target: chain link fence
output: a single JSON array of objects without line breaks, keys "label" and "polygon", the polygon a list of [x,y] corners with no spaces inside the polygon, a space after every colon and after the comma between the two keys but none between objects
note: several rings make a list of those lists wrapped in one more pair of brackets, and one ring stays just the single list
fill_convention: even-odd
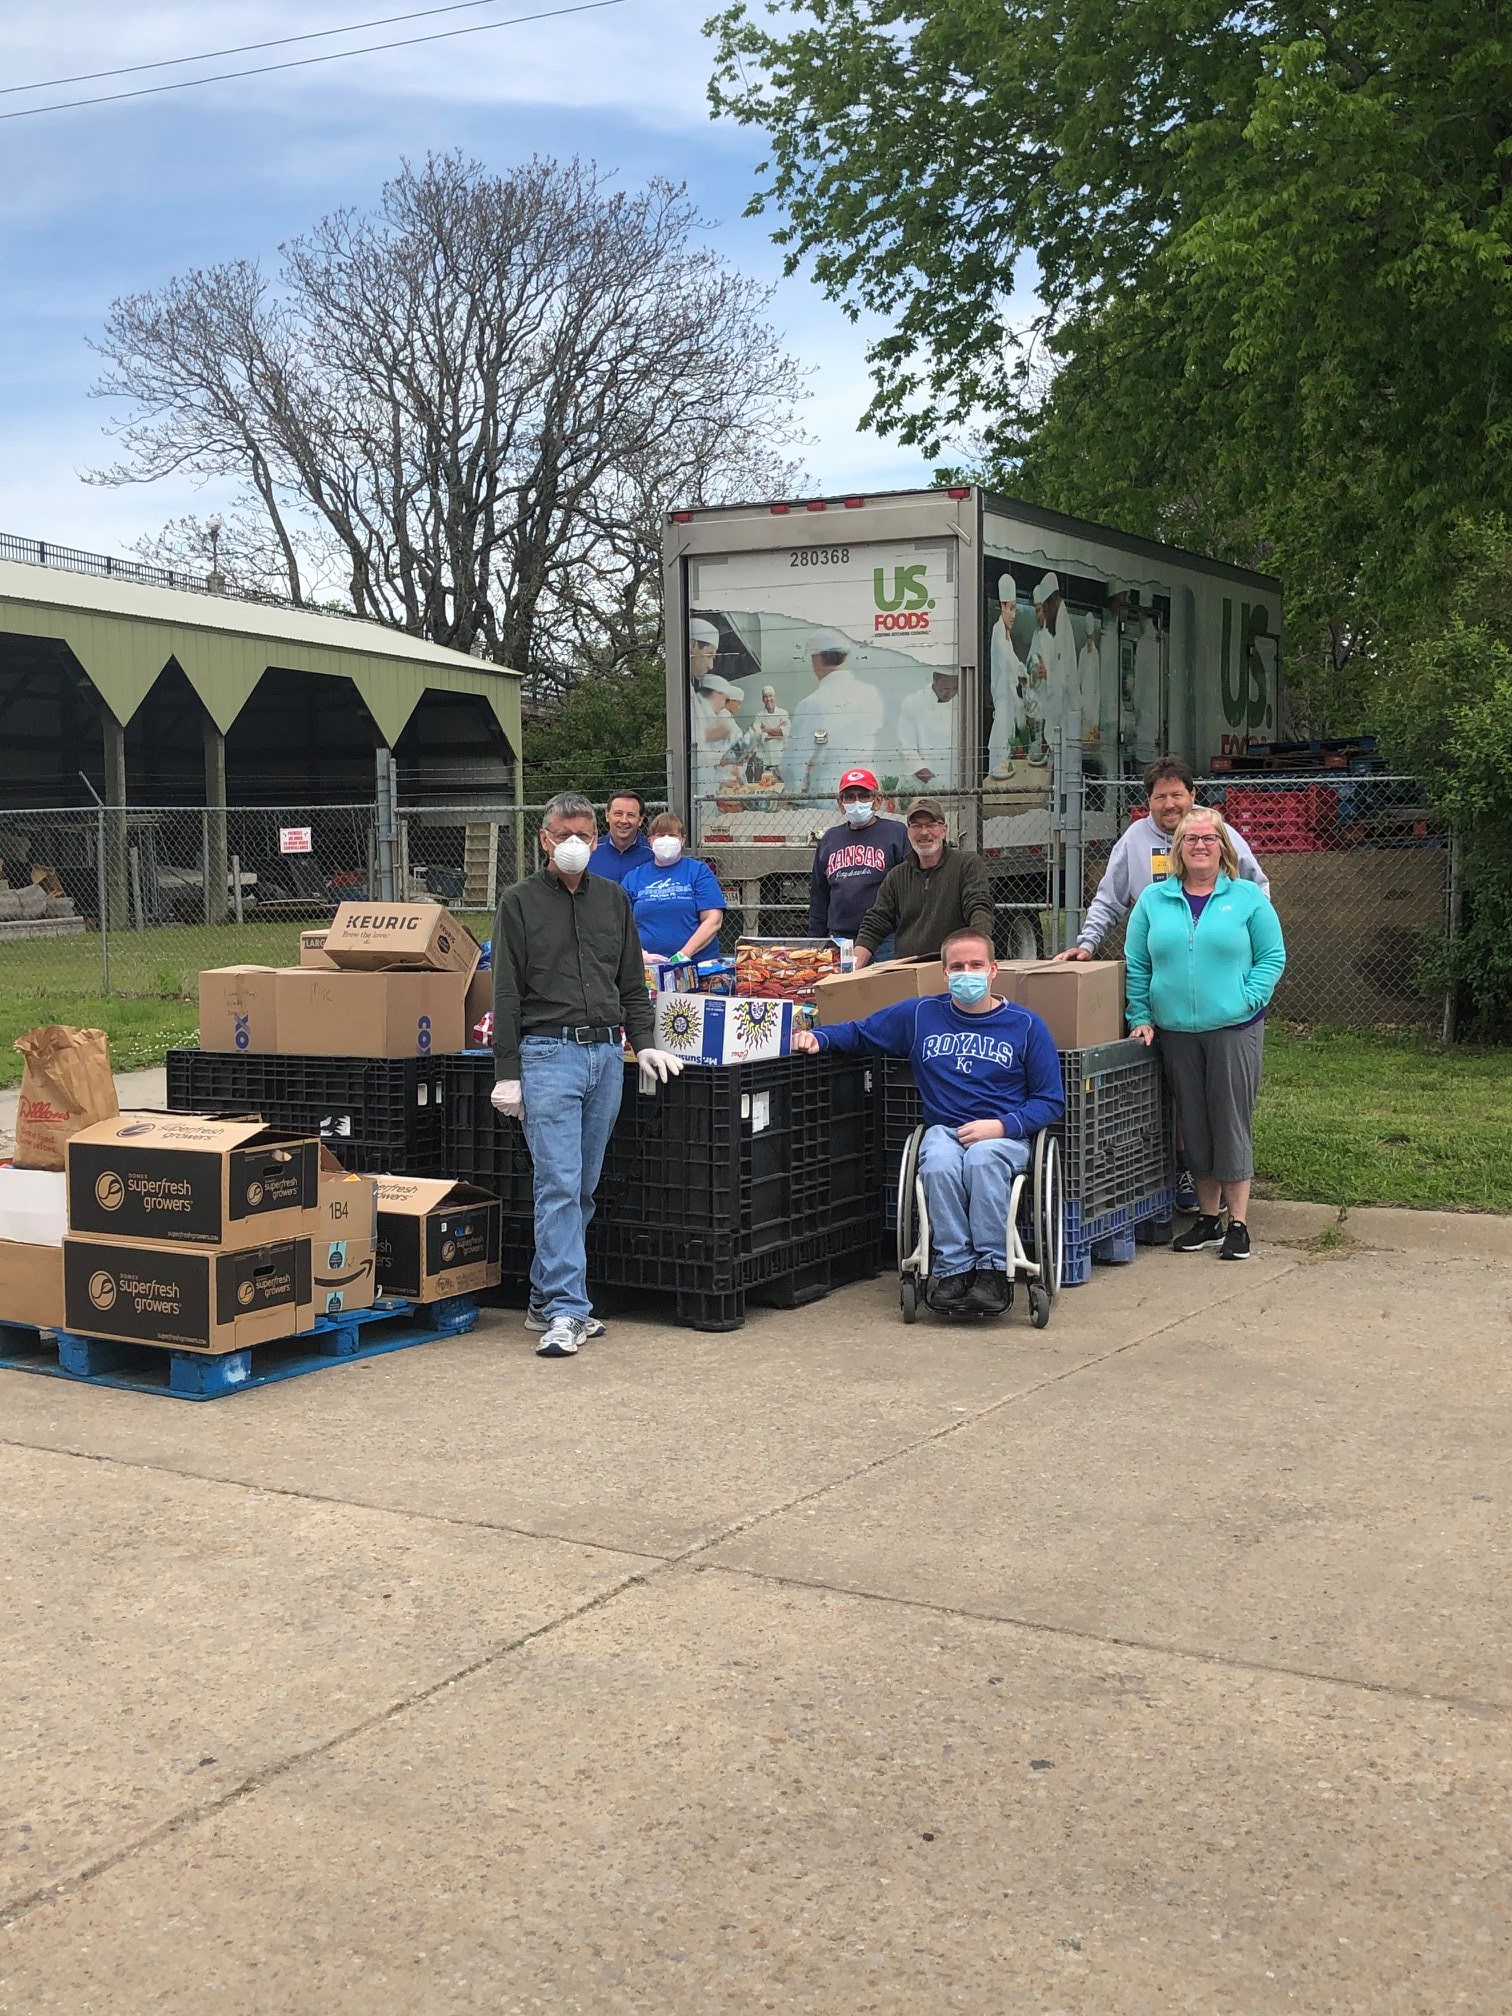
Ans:
[{"label": "chain link fence", "polygon": [[[1359,1029],[1445,1026],[1446,1003],[1439,968],[1451,925],[1455,870],[1451,837],[1415,778],[1314,772],[1299,776],[1260,774],[1198,780],[1198,802],[1215,806],[1250,845],[1267,877],[1286,939],[1287,967],[1275,998],[1274,1013],[1290,1022]],[[1133,819],[1145,817],[1144,792],[1138,780],[1084,781],[1081,788],[1082,911],[1096,888],[1114,842]],[[1100,948],[1110,957],[1122,952],[1121,927]]]},{"label": "chain link fence", "polygon": [[[117,1061],[147,1061],[165,1031],[173,1041],[192,1031],[198,972],[217,965],[297,963],[300,930],[318,928],[344,899],[437,899],[487,937],[501,889],[536,866],[541,807],[486,802],[383,808],[375,804],[233,808],[76,806],[0,813],[0,1039],[45,1019],[88,1019],[91,1000],[141,1004],[141,1059],[123,1034]],[[1412,778],[1316,775],[1201,780],[1200,799],[1221,806],[1265,867],[1286,934],[1289,960],[1275,1010],[1290,1021],[1355,1028],[1442,1027],[1445,1007],[1434,964],[1448,937],[1454,865],[1449,836]],[[977,793],[940,794],[952,833],[987,859],[1001,955],[1032,956],[1070,943],[1116,839],[1143,806],[1138,782],[1085,779],[1071,797],[1046,789],[1043,772]],[[714,867],[729,903],[722,937],[807,934],[814,843],[838,818],[833,800],[765,799],[756,792],[701,803],[696,851]],[[896,796],[878,809],[902,821],[909,801]],[[129,1006],[112,1013],[112,1029],[132,1026]],[[1121,931],[1102,949],[1118,954]]]}]

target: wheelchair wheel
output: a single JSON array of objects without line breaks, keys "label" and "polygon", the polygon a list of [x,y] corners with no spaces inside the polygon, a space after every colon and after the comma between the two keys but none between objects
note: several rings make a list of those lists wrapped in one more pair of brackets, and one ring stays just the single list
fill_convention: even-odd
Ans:
[{"label": "wheelchair wheel", "polygon": [[1051,1300],[1050,1293],[1036,1282],[1030,1284],[1028,1291],[1031,1324],[1038,1330],[1047,1327],[1050,1318]]},{"label": "wheelchair wheel", "polygon": [[902,1317],[905,1324],[913,1324],[916,1320],[918,1301],[918,1284],[916,1275],[909,1273],[900,1277],[899,1292]]},{"label": "wheelchair wheel", "polygon": [[1059,1294],[1063,1276],[1064,1214],[1058,1142],[1047,1130],[1039,1135],[1034,1163],[1033,1222],[1036,1256],[1040,1269],[1039,1284],[1046,1294],[1046,1321],[1049,1306]]},{"label": "wheelchair wheel", "polygon": [[901,1160],[898,1182],[896,1223],[897,1227],[897,1266],[900,1277],[904,1276],[918,1242],[919,1230],[915,1184],[924,1129],[918,1126],[910,1135]]}]

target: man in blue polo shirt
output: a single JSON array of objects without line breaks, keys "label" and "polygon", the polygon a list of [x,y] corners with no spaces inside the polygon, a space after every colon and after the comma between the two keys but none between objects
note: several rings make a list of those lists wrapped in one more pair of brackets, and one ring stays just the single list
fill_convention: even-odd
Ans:
[{"label": "man in blue polo shirt", "polygon": [[653,862],[652,849],[640,830],[644,814],[644,800],[637,790],[626,788],[611,793],[606,810],[606,833],[597,843],[590,858],[589,873],[622,883],[632,870]]},{"label": "man in blue polo shirt", "polygon": [[1059,1057],[1049,1030],[1035,1013],[997,997],[992,988],[998,969],[989,938],[966,928],[948,935],[940,949],[949,993],[891,1005],[859,1021],[793,1033],[793,1051],[907,1056],[922,1101],[926,1129],[919,1161],[930,1221],[932,1250],[931,1307],[946,1313],[998,1316],[1009,1307],[1010,1280],[1006,1269],[1008,1210],[1014,1176],[1028,1169],[1034,1135],[1062,1117],[1064,1096]]}]

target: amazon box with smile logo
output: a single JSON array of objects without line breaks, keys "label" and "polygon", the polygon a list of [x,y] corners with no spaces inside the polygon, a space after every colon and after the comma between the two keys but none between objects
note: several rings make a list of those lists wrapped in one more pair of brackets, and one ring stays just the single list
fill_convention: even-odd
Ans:
[{"label": "amazon box with smile logo", "polygon": [[320,1230],[314,1242],[314,1286],[318,1314],[328,1315],[371,1306],[376,1298],[377,1223],[376,1219],[377,1183],[373,1177],[348,1173],[327,1148],[320,1150],[319,1194]]},{"label": "amazon box with smile logo", "polygon": [[378,1276],[380,1292],[425,1304],[496,1285],[501,1277],[502,1205],[496,1196],[465,1182],[378,1176]]},{"label": "amazon box with smile logo", "polygon": [[68,1234],[63,1249],[65,1328],[82,1335],[218,1354],[289,1337],[311,1328],[315,1319],[311,1239],[304,1236],[229,1252]]},{"label": "amazon box with smile logo", "polygon": [[266,1126],[257,1118],[213,1119],[187,1114],[134,1112],[80,1131],[67,1144],[67,1194],[70,1231],[113,1239],[235,1249],[261,1246],[280,1239],[311,1238],[319,1232],[319,1142],[314,1138]]}]

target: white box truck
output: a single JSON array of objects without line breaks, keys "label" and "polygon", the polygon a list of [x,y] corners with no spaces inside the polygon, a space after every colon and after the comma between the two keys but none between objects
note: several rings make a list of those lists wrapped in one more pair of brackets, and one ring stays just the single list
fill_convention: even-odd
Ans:
[{"label": "white box truck", "polygon": [[[1202,775],[1213,759],[1275,736],[1279,712],[1282,587],[1276,579],[969,487],[671,510],[663,543],[672,793],[697,846],[761,929],[796,929],[815,839],[837,816],[835,789],[847,768],[869,768],[898,814],[922,791],[945,800],[956,836],[992,861],[1002,952],[1041,950],[1040,917],[1051,901],[1050,865],[1064,804],[1052,804],[1052,752],[1067,751],[1062,780],[1134,778],[1157,753],[1180,754]],[[1128,794],[1087,792],[1086,841],[1111,840]]]}]

